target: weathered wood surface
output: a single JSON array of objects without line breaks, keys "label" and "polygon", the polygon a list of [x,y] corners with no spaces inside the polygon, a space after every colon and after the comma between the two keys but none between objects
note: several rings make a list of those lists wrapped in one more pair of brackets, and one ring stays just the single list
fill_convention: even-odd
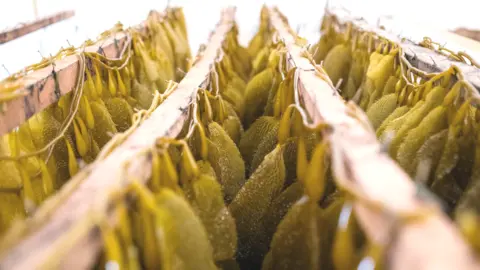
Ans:
[{"label": "weathered wood surface", "polygon": [[[355,201],[354,210],[364,231],[368,237],[388,248],[389,269],[419,269],[423,270],[456,269],[479,269],[478,263],[454,226],[439,208],[417,196],[417,187],[405,172],[384,152],[368,122],[368,119],[363,111],[354,105],[347,105],[337,93],[332,84],[321,79],[314,71],[314,66],[301,55],[305,49],[296,45],[294,37],[275,10],[270,9],[271,23],[278,32],[281,39],[285,41],[291,61],[289,66],[296,66],[300,69],[297,82],[300,96],[305,107],[316,123],[325,122],[333,126],[333,130],[328,138],[332,151],[332,163],[333,171],[339,183],[362,193],[368,201],[382,203],[385,209],[383,212],[368,206],[364,201]],[[418,223],[399,226],[393,222],[392,217],[401,213],[411,213],[433,208],[433,215]]]},{"label": "weathered wood surface", "polygon": [[[15,91],[25,94],[21,97],[5,102],[0,102],[0,136],[7,133],[27,120],[36,113],[41,111],[53,103],[59,100],[60,97],[70,92],[75,89],[80,62],[78,55],[70,55],[62,59],[54,61],[54,64],[38,70],[33,71],[17,81],[22,87]],[[116,34],[98,42],[95,45],[84,48],[86,52],[102,52],[107,58],[112,59],[120,58],[128,38],[127,34],[122,32]],[[55,75],[58,82],[58,89],[55,83]]]},{"label": "weathered wood surface", "polygon": [[473,40],[480,41],[480,30],[464,28],[462,27],[463,28],[458,28],[452,31],[454,33],[468,38]]},{"label": "weathered wood surface", "polygon": [[[33,217],[31,223],[27,222],[24,227],[35,228],[24,236],[3,254],[0,254],[0,269],[36,269],[43,265],[54,265],[64,269],[83,269],[91,264],[102,245],[101,239],[94,220],[98,215],[103,216],[108,215],[114,224],[115,220],[113,199],[119,191],[123,190],[132,178],[145,182],[151,175],[151,161],[147,155],[138,156],[143,150],[151,148],[159,137],[175,137],[179,132],[187,116],[188,107],[194,98],[199,87],[204,85],[218,56],[224,40],[233,25],[235,9],[229,8],[223,12],[222,17],[203,53],[174,91],[122,144],[118,146],[103,160],[93,163],[66,184],[58,193],[43,204],[37,216]],[[128,169],[123,167],[129,162]],[[54,257],[57,261],[51,262]]]},{"label": "weathered wood surface", "polygon": [[13,28],[0,33],[0,45],[23,36],[61,21],[65,20],[74,16],[76,12],[72,11],[64,11],[31,22],[25,23]]},{"label": "weathered wood surface", "polygon": [[[375,33],[379,36],[384,37],[400,45],[404,53],[407,60],[414,66],[426,72],[441,72],[447,70],[452,65],[456,65],[462,72],[465,76],[465,79],[475,88],[480,91],[480,69],[474,66],[461,62],[455,61],[444,55],[427,48],[417,45],[423,38],[422,34],[429,35],[425,33],[420,33],[421,30],[416,29],[411,25],[401,33],[388,29],[384,30],[369,24],[365,21],[345,10],[340,8],[330,7],[325,10],[326,16],[331,15],[335,16],[341,26],[350,23],[364,31]],[[477,53],[480,51],[480,43],[470,40],[466,40],[454,34],[442,33],[440,34],[436,33],[440,36],[462,45],[466,46]],[[419,28],[423,30],[427,28]]]}]

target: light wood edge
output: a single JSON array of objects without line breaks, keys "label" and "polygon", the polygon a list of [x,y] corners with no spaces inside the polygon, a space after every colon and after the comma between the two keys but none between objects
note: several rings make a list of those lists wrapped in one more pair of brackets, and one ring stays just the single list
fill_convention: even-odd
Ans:
[{"label": "light wood edge", "polygon": [[[335,176],[342,184],[361,192],[370,200],[383,203],[389,211],[395,213],[424,209],[430,204],[418,198],[416,187],[406,173],[386,154],[381,151],[381,147],[372,130],[364,112],[353,104],[346,105],[342,98],[337,94],[331,83],[323,80],[315,74],[314,67],[301,55],[304,50],[295,44],[295,39],[288,30],[289,26],[285,25],[275,10],[270,9],[271,23],[285,42],[289,54],[296,66],[301,68],[298,78],[299,93],[308,112],[316,122],[325,121],[333,126],[333,131],[329,138],[332,151],[332,165]],[[432,216],[421,222],[402,226],[394,234],[391,216],[367,206],[364,202],[356,201],[354,205],[354,210],[359,222],[367,236],[375,241],[388,247],[388,261],[391,269],[420,269],[424,270],[453,269],[475,269],[480,268],[478,262],[474,260],[473,254],[454,226],[441,211],[435,211]],[[396,236],[392,243],[392,235]]]},{"label": "light wood edge", "polygon": [[[222,13],[222,18],[211,37],[206,49],[175,90],[152,114],[147,120],[143,122],[127,140],[116,148],[110,155],[100,162],[96,162],[85,179],[72,179],[76,185],[75,190],[67,192],[70,196],[62,198],[61,205],[55,202],[55,195],[45,203],[59,205],[47,215],[44,211],[40,211],[49,221],[28,233],[17,243],[0,256],[0,269],[30,269],[44,266],[47,262],[49,267],[53,266],[65,269],[83,269],[87,262],[93,262],[95,257],[102,245],[94,218],[98,215],[107,215],[115,224],[114,207],[111,201],[115,194],[125,188],[132,179],[128,175],[144,182],[149,178],[151,171],[151,160],[144,156],[140,157],[136,156],[144,150],[152,147],[159,137],[174,137],[179,133],[186,118],[189,105],[194,101],[198,87],[204,87],[214,62],[215,62],[224,40],[233,25],[235,8],[227,8]],[[123,170],[121,166],[131,160],[127,171]],[[52,258],[59,259],[55,262],[45,261]]]},{"label": "light wood edge", "polygon": [[[477,40],[471,38],[467,35],[463,35],[467,30],[467,33],[479,33],[479,31],[472,30],[464,28],[457,28],[456,30],[450,31],[445,29],[439,28],[432,24],[420,22],[411,18],[403,16],[395,16],[387,18],[380,17],[375,24],[380,28],[401,37],[408,37],[409,40],[415,43],[418,43],[422,41],[424,37],[431,37],[433,41],[437,42],[456,52],[461,51],[466,51],[474,58],[479,60],[480,44]],[[370,20],[370,24],[374,24],[372,20]],[[456,32],[460,29],[460,33]]]},{"label": "light wood edge", "polygon": [[366,32],[370,32],[396,43],[401,47],[407,60],[415,67],[427,72],[442,72],[454,65],[458,67],[464,75],[467,82],[468,82],[480,92],[480,69],[474,66],[469,65],[462,62],[455,61],[442,54],[427,48],[417,45],[416,41],[411,40],[404,36],[388,31],[388,29],[384,30],[368,24],[363,20],[355,17],[344,9],[332,7],[327,7],[325,10],[325,16],[333,15],[338,21],[340,25],[344,26],[348,23],[352,23],[353,26]]},{"label": "light wood edge", "polygon": [[76,14],[73,10],[68,10],[70,11],[65,11],[59,12],[43,18],[20,25],[11,29],[6,30],[0,33],[0,44],[3,44],[43,28],[56,23],[67,19],[72,17]]},{"label": "light wood edge", "polygon": [[[32,72],[17,81],[23,86],[15,92],[26,93],[26,95],[9,101],[0,103],[0,135],[6,134],[27,120],[35,114],[41,111],[58,100],[62,96],[72,91],[75,87],[78,74],[79,62],[80,61],[78,55],[71,55],[59,60],[54,61],[54,66],[50,65],[44,68]],[[94,45],[85,48],[85,52],[100,52],[110,59],[118,59],[121,55],[128,39],[127,32],[119,32],[99,41]],[[58,81],[58,89],[56,89],[54,77],[52,71],[55,70]],[[144,28],[143,23],[138,26],[140,30]]]},{"label": "light wood edge", "polygon": [[480,31],[477,29],[472,29],[468,28],[460,27],[444,33],[447,37],[446,38],[455,40],[454,41],[454,42],[461,45],[467,49],[470,50],[480,51]]}]

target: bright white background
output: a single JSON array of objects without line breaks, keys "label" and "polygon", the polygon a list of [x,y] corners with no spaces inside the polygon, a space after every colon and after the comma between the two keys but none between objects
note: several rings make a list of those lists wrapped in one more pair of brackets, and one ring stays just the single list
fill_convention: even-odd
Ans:
[{"label": "bright white background", "polygon": [[[0,78],[6,77],[8,73],[2,66],[3,64],[11,73],[19,70],[25,66],[37,62],[41,59],[40,54],[46,56],[56,53],[61,46],[68,46],[67,40],[74,45],[78,45],[88,38],[94,39],[102,31],[110,28],[115,22],[120,21],[125,25],[134,25],[140,22],[146,17],[149,10],[153,9],[162,10],[168,3],[164,0],[37,0],[38,11],[40,17],[49,15],[55,12],[70,9],[75,10],[76,14],[73,18],[56,24],[0,46]],[[322,0],[272,0],[268,1],[242,0],[235,1],[231,0],[171,0],[170,5],[183,6],[187,21],[192,52],[196,52],[199,45],[207,40],[209,34],[218,20],[222,6],[237,5],[237,20],[240,26],[240,39],[245,45],[256,30],[259,19],[259,12],[262,4],[277,5],[288,18],[291,26],[295,29],[299,29],[301,35],[313,42],[317,40],[320,21],[326,1]],[[471,0],[458,0],[445,2],[456,6],[440,5],[441,1],[431,0],[403,0],[399,1],[379,0],[330,0],[330,3],[339,3],[358,14],[375,23],[378,17],[390,16],[402,20],[414,20],[417,25],[429,25],[441,29],[451,29],[461,26],[480,28],[475,1]],[[8,27],[12,27],[21,22],[34,20],[33,0],[17,0],[9,1],[3,0],[0,6],[0,31]]]}]

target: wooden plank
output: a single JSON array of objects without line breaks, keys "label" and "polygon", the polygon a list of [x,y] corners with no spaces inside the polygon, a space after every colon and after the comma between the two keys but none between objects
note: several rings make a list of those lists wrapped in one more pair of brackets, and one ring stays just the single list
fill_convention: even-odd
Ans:
[{"label": "wooden plank", "polygon": [[25,23],[11,29],[4,31],[0,33],[0,44],[3,44],[43,28],[61,21],[65,20],[74,16],[75,12],[72,10],[66,11],[59,12],[49,16],[31,22]]},{"label": "wooden plank", "polygon": [[[427,72],[441,72],[447,70],[452,65],[457,66],[462,72],[469,83],[480,92],[480,69],[476,67],[460,62],[454,61],[446,56],[418,45],[420,33],[411,26],[409,32],[407,30],[401,33],[396,33],[392,31],[380,29],[380,28],[369,24],[358,16],[355,16],[348,11],[342,8],[328,7],[325,12],[325,16],[334,16],[338,21],[340,26],[344,26],[348,23],[352,23],[355,27],[364,31],[374,33],[391,41],[397,43],[401,47],[406,58],[413,66]],[[480,48],[480,46],[472,44],[472,42],[467,43],[464,39],[461,44],[467,44],[472,48]],[[457,41],[462,39],[459,37],[454,37]],[[406,35],[415,37],[413,38],[407,38]],[[447,36],[447,34],[441,34],[440,36]],[[454,38],[452,34],[449,38]]]},{"label": "wooden plank", "polygon": [[395,17],[391,17],[387,19],[380,19],[375,23],[370,23],[371,26],[376,25],[380,28],[400,38],[405,38],[410,41],[417,44],[423,41],[424,37],[428,37],[437,42],[443,46],[456,52],[461,51],[468,52],[469,55],[480,61],[480,42],[462,36],[428,23],[419,22],[412,18],[403,16],[397,16]]},{"label": "wooden plank", "polygon": [[[41,111],[56,101],[62,96],[72,91],[75,87],[78,73],[79,63],[78,55],[71,55],[56,61],[51,65],[32,72],[17,81],[21,87],[16,91],[25,95],[6,102],[0,103],[0,136],[7,133],[27,120],[36,113]],[[99,41],[95,44],[85,48],[85,52],[102,52],[108,59],[116,59],[120,58],[129,36],[125,32],[120,32]],[[58,81],[58,89],[55,85],[54,73]],[[143,23],[137,27],[143,29]]]},{"label": "wooden plank", "polygon": [[470,29],[461,27],[454,30],[452,32],[456,34],[476,41],[480,41],[480,30],[474,29]]},{"label": "wooden plank", "polygon": [[[46,264],[46,258],[56,258],[63,269],[82,269],[100,250],[102,243],[93,220],[96,215],[107,215],[114,221],[112,199],[118,191],[122,191],[131,179],[127,175],[144,182],[150,177],[151,169],[151,160],[146,156],[138,156],[142,151],[151,148],[159,137],[175,137],[180,131],[188,113],[188,108],[195,96],[199,86],[204,86],[226,36],[233,25],[235,9],[229,8],[222,13],[221,21],[217,26],[206,48],[198,60],[179,84],[176,89],[128,138],[103,160],[94,163],[87,168],[88,176],[82,180],[83,174],[71,180],[71,184],[47,201],[42,207],[55,209],[51,210],[40,211],[41,219],[48,216],[48,221],[44,224],[33,221],[31,225],[35,225],[34,231],[30,232],[13,246],[0,256],[0,269],[33,269]],[[124,165],[130,161],[128,169],[124,170]]]},{"label": "wooden plank", "polygon": [[[390,269],[436,269],[477,269],[479,265],[462,239],[459,233],[445,215],[435,206],[417,196],[417,188],[408,176],[381,148],[364,112],[353,104],[345,104],[330,82],[323,80],[310,62],[302,56],[305,49],[295,44],[295,38],[289,28],[281,19],[280,15],[274,10],[270,8],[271,23],[285,43],[291,60],[289,65],[299,67],[297,83],[299,94],[306,108],[316,123],[323,121],[332,125],[333,131],[328,138],[332,149],[332,167],[338,183],[357,191],[369,202],[381,202],[385,209],[381,211],[368,206],[363,200],[354,202],[354,210],[362,228],[368,237],[389,248],[388,256]],[[411,213],[428,209],[433,211],[431,216],[420,222],[413,224],[404,224],[399,228],[392,221],[392,215],[397,216],[401,213]]]}]

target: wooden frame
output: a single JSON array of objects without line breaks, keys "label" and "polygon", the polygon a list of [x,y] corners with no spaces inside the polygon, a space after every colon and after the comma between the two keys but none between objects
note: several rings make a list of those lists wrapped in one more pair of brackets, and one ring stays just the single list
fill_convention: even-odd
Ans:
[{"label": "wooden frame", "polygon": [[[289,68],[295,66],[299,69],[297,79],[300,99],[316,123],[324,121],[333,126],[333,131],[329,137],[332,151],[332,164],[337,180],[343,185],[361,192],[366,200],[354,202],[354,210],[362,227],[369,238],[388,247],[389,267],[395,269],[477,269],[479,265],[468,247],[452,224],[440,209],[433,208],[433,214],[424,220],[400,226],[392,220],[391,216],[435,207],[418,195],[418,189],[408,176],[384,153],[369,125],[366,115],[353,104],[345,104],[330,82],[320,77],[317,70],[304,55],[305,48],[296,45],[295,36],[276,10],[270,8],[271,24],[288,48]],[[112,201],[128,182],[125,173],[145,182],[150,176],[151,161],[145,156],[138,158],[137,154],[153,145],[158,137],[175,137],[179,132],[187,116],[187,108],[195,96],[198,87],[205,84],[226,35],[233,25],[234,9],[226,9],[202,55],[171,95],[128,138],[103,160],[94,163],[87,167],[62,188],[58,193],[46,201],[34,216],[8,238],[14,245],[0,256],[0,269],[32,269],[47,264],[69,269],[83,269],[93,264],[102,244],[94,218],[97,214],[108,217],[112,223],[116,223],[115,210]],[[0,135],[7,132],[58,99],[50,66],[32,73],[25,80],[28,96],[8,102],[6,111],[0,115]],[[439,71],[449,67],[453,62],[425,48],[400,40],[405,48],[412,48],[411,54],[406,50],[407,58],[417,67],[431,71]],[[56,69],[62,95],[73,89],[79,64],[74,55],[56,62]],[[125,46],[126,34],[120,34],[98,45],[88,47],[87,51],[97,51],[101,47],[108,58],[118,58],[121,51],[115,43]],[[472,85],[480,87],[480,78],[476,78],[478,70],[473,67],[455,62],[463,70]],[[388,213],[368,206],[368,202],[382,202]],[[131,161],[126,172],[121,167],[127,161]],[[46,260],[54,257],[59,259],[54,262]],[[360,25],[366,29],[370,26]]]},{"label": "wooden frame", "polygon": [[[295,66],[299,69],[298,82],[299,94],[306,108],[316,123],[323,121],[333,126],[333,131],[329,137],[332,153],[332,167],[338,183],[362,194],[363,200],[354,201],[354,211],[366,235],[371,239],[387,248],[387,256],[390,269],[475,269],[480,267],[469,248],[448,218],[437,208],[417,195],[418,189],[407,174],[382,150],[364,112],[352,103],[345,104],[331,83],[320,78],[314,66],[302,55],[306,49],[295,44],[295,36],[276,10],[270,8],[271,24],[281,38],[286,44],[290,61],[290,67]],[[399,225],[391,218],[402,213],[428,210],[433,211],[431,215],[419,222]],[[383,211],[372,207],[367,202],[381,203],[384,207]]]},{"label": "wooden frame", "polygon": [[[54,64],[38,70],[33,71],[17,81],[22,87],[15,91],[25,95],[6,102],[0,103],[0,135],[6,134],[27,120],[35,114],[41,111],[58,100],[62,96],[70,92],[75,88],[80,60],[77,55],[71,55],[59,60],[55,61]],[[107,38],[99,41],[94,45],[85,48],[85,52],[102,52],[107,58],[114,59],[120,58],[128,38],[126,33],[121,32]],[[55,83],[55,75],[58,82],[58,89]]]},{"label": "wooden frame", "polygon": [[[325,11],[325,16],[333,15],[338,21],[340,25],[344,26],[351,22],[355,27],[364,31],[374,33],[379,36],[384,37],[397,44],[402,48],[406,58],[412,65],[426,72],[441,72],[447,70],[451,65],[455,65],[461,70],[464,75],[466,80],[475,88],[480,91],[480,69],[475,66],[469,65],[462,62],[453,61],[451,58],[427,48],[417,45],[414,41],[404,38],[397,33],[393,33],[368,24],[363,20],[355,17],[344,9],[332,7],[327,7]],[[456,35],[451,33],[446,33],[442,35],[450,39],[456,40],[463,45],[467,45],[471,48],[475,45],[480,45],[479,43],[473,41],[467,42],[465,38]]]},{"label": "wooden frame", "polygon": [[456,34],[476,41],[480,41],[480,31],[475,29],[476,30],[462,27],[454,30],[452,32]]},{"label": "wooden frame", "polygon": [[[19,229],[20,233],[12,230],[10,240],[13,244],[5,253],[0,255],[0,269],[30,269],[48,265],[68,269],[82,269],[91,265],[94,261],[102,243],[95,221],[95,216],[100,215],[115,223],[114,206],[111,201],[129,184],[126,174],[144,182],[149,178],[151,171],[151,160],[145,156],[138,156],[142,151],[151,148],[159,137],[175,137],[180,131],[188,113],[188,108],[196,94],[198,88],[206,83],[214,63],[218,56],[227,33],[232,29],[235,9],[229,8],[223,11],[221,20],[202,54],[171,95],[120,145],[113,150],[105,159],[94,163],[83,169],[77,176],[72,179],[55,195],[47,200],[39,211]],[[122,167],[127,161],[131,161],[126,172]],[[59,259],[55,262],[45,261],[54,257]]]},{"label": "wooden frame", "polygon": [[38,30],[44,28],[61,21],[65,20],[74,16],[75,12],[73,10],[67,11],[59,12],[41,19],[26,23],[0,33],[0,45],[18,38]]}]

